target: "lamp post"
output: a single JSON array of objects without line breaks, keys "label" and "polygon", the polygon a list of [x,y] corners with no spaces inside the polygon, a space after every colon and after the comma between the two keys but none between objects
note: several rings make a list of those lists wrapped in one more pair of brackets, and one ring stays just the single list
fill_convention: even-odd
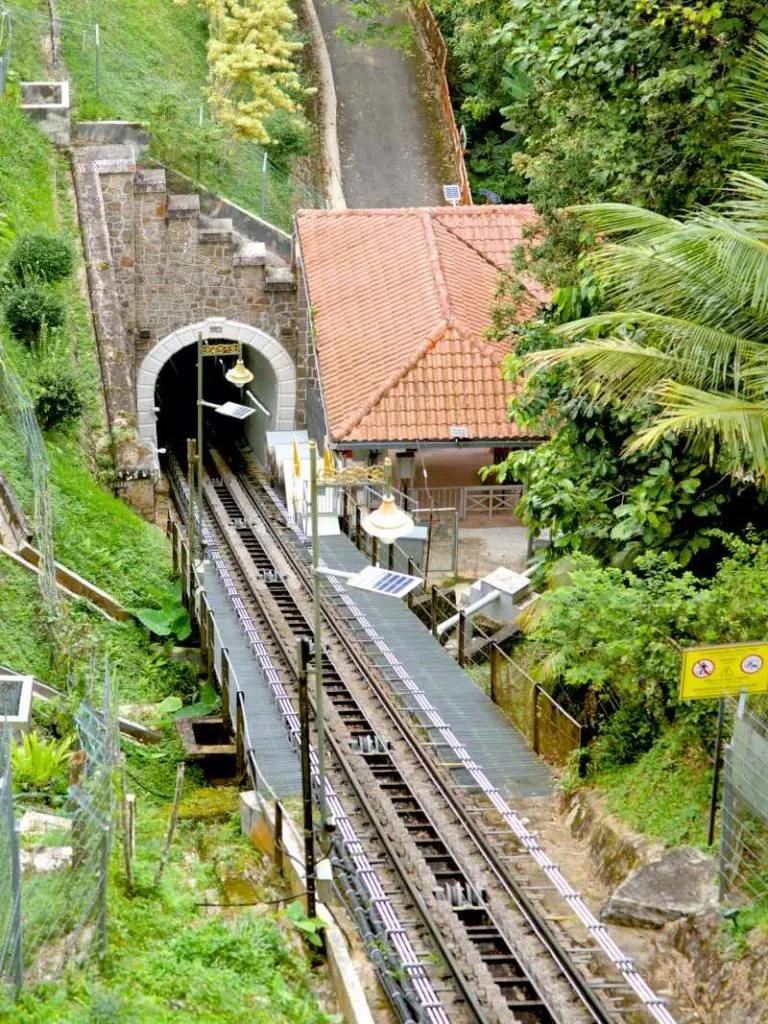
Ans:
[{"label": "lamp post", "polygon": [[[320,586],[321,579],[318,510],[318,455],[316,442],[312,439],[309,443],[310,465],[310,501],[312,556],[313,624],[315,655],[315,708],[319,783],[320,789],[319,809],[321,831],[327,827],[327,811],[325,789],[325,753],[324,698],[322,675],[323,652],[322,647],[322,612]],[[392,492],[392,460],[387,457],[384,463],[384,492],[380,506],[365,517],[361,525],[366,532],[385,544],[390,544],[411,532],[414,527],[413,519],[395,504]],[[322,482],[337,485],[353,484],[358,486],[361,482],[361,471],[356,467],[351,467],[349,472],[332,470],[325,479],[328,470],[324,471]]]},{"label": "lamp post", "polygon": [[[238,356],[235,366],[226,372],[225,376],[228,381],[241,389],[253,380],[253,375],[244,364],[242,357],[242,343],[215,344],[208,346],[211,351],[205,352],[203,335],[199,332],[197,344],[197,503],[199,519],[199,528],[195,533],[195,549],[200,563],[204,557],[203,519],[204,437],[203,407],[212,407],[223,414],[228,415],[224,408],[203,401],[203,359],[207,356],[214,357],[234,354]],[[190,489],[190,503],[194,502]],[[192,525],[194,525],[194,513],[192,512]]]}]

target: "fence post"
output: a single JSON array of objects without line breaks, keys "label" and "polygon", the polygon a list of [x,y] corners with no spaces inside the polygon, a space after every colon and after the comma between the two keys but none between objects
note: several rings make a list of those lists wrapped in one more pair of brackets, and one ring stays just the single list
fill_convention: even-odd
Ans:
[{"label": "fence post", "polygon": [[98,939],[99,953],[102,957],[106,955],[107,947],[107,906],[110,842],[110,823],[101,825],[100,860],[99,887]]},{"label": "fence post", "polygon": [[[11,893],[12,903],[10,929],[12,968],[12,983],[16,996],[20,992],[23,982],[22,908],[22,890],[19,839],[15,821],[12,789],[10,759],[10,749],[7,748],[7,763],[3,785],[2,799],[6,810],[6,819],[5,826],[8,830],[10,847],[11,875]],[[0,736],[0,742],[5,743],[7,738]]]},{"label": "fence post", "polygon": [[394,559],[395,543],[388,544],[388,553],[387,564],[389,570],[394,570]]},{"label": "fence post", "polygon": [[459,522],[458,513],[454,509],[454,527],[452,549],[452,561],[451,572],[454,577],[458,575],[458,560],[459,538]]},{"label": "fence post", "polygon": [[170,534],[172,547],[172,566],[174,579],[179,576],[179,562],[178,539],[178,527],[174,520],[171,524]]},{"label": "fence post", "polygon": [[230,673],[230,666],[227,648],[221,648],[221,670],[220,675],[222,714],[225,726],[231,731],[232,729],[232,722],[230,708],[230,695],[229,691]]},{"label": "fence post", "polygon": [[436,583],[431,585],[431,607],[430,611],[431,615],[431,629],[433,637],[437,638],[437,615],[438,595]]},{"label": "fence post", "polygon": [[200,656],[200,676],[208,676],[210,668],[208,664],[208,641],[207,636],[208,624],[206,612],[207,606],[207,602],[202,588],[199,595],[199,634],[200,640],[199,644]]},{"label": "fence post", "polygon": [[724,727],[725,711],[725,698],[721,696],[719,702],[713,771],[708,830],[708,847],[713,846],[716,821],[719,779]]},{"label": "fence post", "polygon": [[100,28],[97,22],[94,27],[95,39],[95,73],[96,95],[98,101],[100,97]]},{"label": "fence post", "polygon": [[349,497],[346,488],[342,488],[342,503],[341,524],[342,532],[347,536],[349,536]]},{"label": "fence post", "polygon": [[458,628],[458,645],[457,658],[459,666],[463,669],[465,662],[465,632],[466,616],[463,610],[459,611]]},{"label": "fence post", "polygon": [[215,650],[214,639],[214,623],[213,614],[206,600],[206,639],[207,643],[206,654],[206,663],[207,675],[210,682],[214,684],[215,678],[215,667],[214,654]]},{"label": "fence post", "polygon": [[371,539],[371,565],[376,566],[378,562],[378,538],[374,536]]},{"label": "fence post", "polygon": [[299,695],[299,707],[301,742],[301,765],[302,787],[306,902],[306,912],[308,917],[314,917],[316,912],[316,876],[312,798],[312,784],[310,768],[309,709],[307,682],[308,640],[302,637],[298,642],[297,658]]},{"label": "fence post", "polygon": [[538,703],[539,683],[534,683],[531,700],[532,700],[532,733],[531,740],[534,753],[539,754],[539,734],[538,711]]},{"label": "fence post", "polygon": [[264,218],[266,206],[266,189],[268,165],[268,155],[265,149],[263,156],[262,171],[261,196],[261,204],[260,202],[261,217]]},{"label": "fence post", "polygon": [[358,550],[360,550],[361,540],[361,511],[360,506],[356,503],[355,510],[355,544]]},{"label": "fence post", "polygon": [[[414,570],[415,566],[412,558],[408,556],[407,565],[407,571],[408,575],[414,575]],[[413,595],[414,591],[410,590],[407,595],[406,599],[407,607],[411,610],[413,603]]]},{"label": "fence post", "polygon": [[274,847],[274,858],[276,866],[281,877],[284,875],[283,852],[283,807],[280,800],[275,800],[275,824]]},{"label": "fence post", "polygon": [[490,698],[493,703],[497,705],[497,694],[498,676],[500,661],[501,651],[497,644],[491,644],[490,661]]},{"label": "fence post", "polygon": [[722,903],[729,884],[729,860],[732,853],[733,836],[732,831],[732,825],[734,809],[733,793],[731,783],[731,748],[727,745],[724,758],[720,840],[719,844],[718,873],[718,902]]}]

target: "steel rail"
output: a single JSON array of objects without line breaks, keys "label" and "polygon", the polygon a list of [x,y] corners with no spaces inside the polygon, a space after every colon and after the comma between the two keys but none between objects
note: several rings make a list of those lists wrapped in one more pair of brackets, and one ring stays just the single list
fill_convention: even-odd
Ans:
[{"label": "steel rail", "polygon": [[[385,832],[376,826],[376,813],[361,784],[357,778],[342,745],[336,739],[329,731],[326,739],[339,767],[343,772],[365,814],[377,832],[378,838],[385,850],[409,897],[415,905],[441,956],[449,967],[457,983],[463,998],[479,1024],[487,1024],[487,1018],[470,985],[438,928],[418,889],[412,883],[393,844]],[[250,587],[252,596],[265,622],[275,644],[280,650],[287,670],[297,678],[297,667],[293,653],[272,617],[271,609],[265,607],[257,591]],[[239,503],[223,479],[222,484],[239,508]],[[248,573],[241,564],[240,571],[247,581]],[[208,500],[215,521],[217,520],[216,511]],[[371,734],[375,735],[376,729],[369,724]],[[314,708],[314,700],[310,693],[310,703]],[[280,575],[275,568],[275,576]],[[233,556],[238,561],[234,551]]]},{"label": "steel rail", "polygon": [[[326,777],[325,786],[327,803],[334,817],[336,828],[360,880],[408,979],[419,1004],[421,1018],[430,1024],[450,1024],[450,1020],[394,909],[374,868],[369,861],[351,822],[331,782]],[[251,648],[270,686],[294,747],[298,750],[300,745],[300,720],[273,664],[266,647],[248,612],[210,531],[203,521],[201,525],[207,550],[248,639]],[[181,475],[175,459],[171,454],[172,481],[185,506],[189,501],[188,485]],[[320,783],[316,750],[310,747],[310,765],[315,786]],[[199,511],[195,510],[196,519],[200,519]]]},{"label": "steel rail", "polygon": [[[337,579],[328,577],[329,584],[388,663],[431,728],[437,730],[443,744],[450,748],[456,760],[470,776],[515,837],[522,848],[544,873],[553,888],[582,923],[593,940],[600,948],[636,995],[646,1011],[659,1024],[677,1024],[663,1001],[650,987],[636,968],[633,959],[625,954],[611,936],[605,924],[599,921],[578,892],[574,890],[540,845],[535,835],[529,831],[488,778],[482,768],[472,757],[418,686]],[[262,488],[289,528],[297,537],[301,546],[306,549],[308,539],[275,490],[268,483],[260,482]]]},{"label": "steel rail", "polygon": [[[253,591],[255,600],[274,640],[281,650],[291,672],[295,673],[294,660],[280,627],[283,622],[285,630],[295,636],[311,634],[308,612],[301,608],[295,597],[280,579],[280,573],[271,556],[255,533],[249,515],[254,505],[253,497],[241,479],[231,474],[240,484],[240,497],[234,492],[223,471],[211,485],[218,502],[211,506],[215,518],[230,516],[228,526],[239,532],[244,543],[242,554],[233,553],[245,578],[250,581],[254,567],[266,584],[266,588],[278,602],[278,615],[275,620],[274,609],[266,605],[258,591]],[[514,965],[516,976],[521,970],[530,979],[525,983],[542,1003],[540,1011],[547,1011],[547,1021],[551,1024],[559,1017],[542,990],[528,974],[509,944],[490,909],[466,871],[455,858],[451,842],[446,840],[407,780],[406,772],[393,760],[390,753],[382,751],[379,757],[388,761],[387,784],[391,787],[393,776],[400,780],[398,784],[430,822],[430,826],[435,832],[435,842],[443,847],[445,855],[455,861],[453,874],[466,888],[467,893],[475,893],[471,906],[485,914],[486,923],[483,927],[492,934],[497,933],[500,941],[508,945],[510,963]],[[354,707],[354,721],[352,726],[342,718],[341,724],[353,729],[356,736],[363,727],[372,738],[379,735],[377,728],[367,717],[344,680],[329,651],[324,651],[324,683],[328,672],[328,682],[335,687],[341,687],[341,704],[348,710],[351,702]],[[365,795],[341,751],[335,743],[339,758],[360,802],[364,805],[372,818],[373,812]],[[473,993],[462,976],[458,975],[458,980],[466,1001],[471,1005],[476,1015],[482,1015]],[[369,669],[355,657],[350,658],[355,674],[368,681]],[[428,779],[433,780],[433,772],[405,735]],[[593,1013],[590,1018],[602,1024],[612,1024],[613,1018],[603,1014],[599,1016]],[[272,539],[273,543],[290,559],[289,563],[296,568],[290,549],[286,551],[281,543]],[[400,875],[418,903],[420,897],[400,869]],[[403,726],[390,715],[389,720],[398,735],[403,732]],[[436,936],[430,920],[429,927],[439,946],[445,945]],[[505,984],[505,977],[501,975],[494,978],[500,986]],[[467,926],[461,915],[461,910],[457,910],[459,922]],[[397,817],[402,813],[396,806],[392,808]],[[259,520],[267,524],[257,506]],[[517,1005],[513,997],[510,1006],[514,1010]],[[330,698],[333,706],[340,696]],[[396,861],[395,854],[391,851],[389,858]],[[480,950],[479,957],[484,964],[484,955]],[[296,575],[301,582],[301,567]],[[389,841],[384,837],[384,846],[389,847]],[[344,653],[348,645],[342,640]],[[490,936],[486,935],[483,941],[490,941]],[[531,1004],[527,1012],[535,1011]],[[265,562],[269,563],[270,569],[266,569]],[[502,946],[493,951],[501,952]],[[223,518],[218,525],[224,526]],[[455,977],[459,969],[454,968]]]},{"label": "steel rail", "polygon": [[[544,920],[518,882],[509,875],[496,855],[481,836],[437,769],[425,755],[416,740],[412,737],[413,727],[396,705],[388,688],[380,683],[360,652],[339,627],[333,616],[326,611],[325,616],[327,623],[362,677],[367,681],[397,733],[405,742],[422,769],[461,825],[487,868],[491,871],[520,914],[568,982],[572,991],[596,1024],[613,1024],[615,1016],[603,1003],[565,950],[548,922]],[[307,590],[311,590],[311,579],[307,565],[274,529],[273,524],[263,515],[261,503],[253,493],[248,480],[240,475],[236,478],[265,523],[273,539]]]}]

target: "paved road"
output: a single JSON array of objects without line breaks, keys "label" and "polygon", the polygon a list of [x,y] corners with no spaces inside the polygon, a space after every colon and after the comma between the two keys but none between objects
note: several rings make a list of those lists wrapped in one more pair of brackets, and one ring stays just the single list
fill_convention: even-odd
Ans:
[{"label": "paved road", "polygon": [[[446,163],[445,147],[439,127],[437,102],[422,83],[418,58],[386,45],[350,44],[335,33],[341,24],[359,32],[364,24],[347,14],[345,0],[314,0],[329,52],[337,95],[339,140],[345,198],[349,208],[402,207],[442,205],[442,185],[455,177]],[[392,19],[403,21],[405,16],[396,13]]]}]

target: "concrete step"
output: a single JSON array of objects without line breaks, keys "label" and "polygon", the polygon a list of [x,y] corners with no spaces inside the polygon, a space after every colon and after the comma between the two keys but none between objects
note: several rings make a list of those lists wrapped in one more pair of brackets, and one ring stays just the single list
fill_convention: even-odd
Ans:
[{"label": "concrete step", "polygon": [[199,240],[201,244],[210,244],[226,242],[231,242],[233,238],[233,226],[231,218],[211,218],[201,214],[199,217],[200,226],[199,235]]},{"label": "concrete step", "polygon": [[166,213],[167,219],[186,220],[194,219],[199,221],[200,209],[200,202],[198,194],[169,194],[167,204]]},{"label": "concrete step", "polygon": [[270,292],[291,291],[295,290],[296,285],[292,271],[289,267],[268,266],[266,272],[266,290]]},{"label": "concrete step", "polygon": [[233,266],[262,266],[266,264],[267,258],[266,247],[264,243],[244,240],[239,245],[233,255]]}]

